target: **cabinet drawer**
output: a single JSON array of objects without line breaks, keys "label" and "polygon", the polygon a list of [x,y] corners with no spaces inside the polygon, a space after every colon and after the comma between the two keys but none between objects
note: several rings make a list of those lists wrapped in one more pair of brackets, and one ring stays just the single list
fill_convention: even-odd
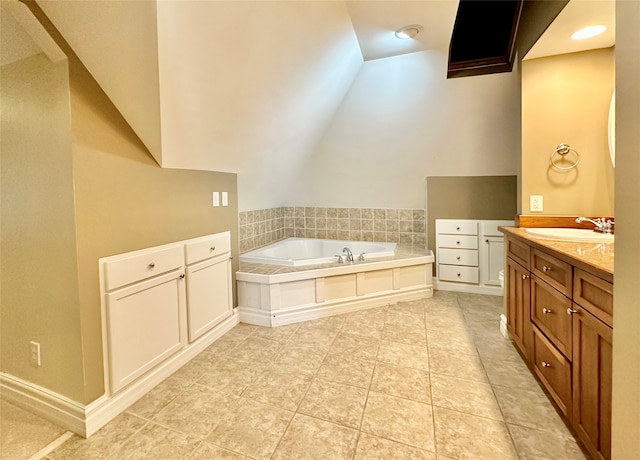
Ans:
[{"label": "cabinet drawer", "polygon": [[479,281],[479,273],[477,267],[457,266],[439,264],[438,268],[439,268],[438,272],[439,280],[444,281],[451,281],[477,284]]},{"label": "cabinet drawer", "polygon": [[534,322],[567,358],[571,359],[572,347],[572,318],[569,312],[572,306],[571,299],[566,297],[556,290],[534,276],[531,285],[531,317]]},{"label": "cabinet drawer", "polygon": [[203,260],[221,255],[230,251],[230,237],[228,232],[224,232],[206,237],[191,240],[185,244],[185,252],[186,264],[189,265]]},{"label": "cabinet drawer", "polygon": [[571,363],[561,354],[555,349],[552,343],[548,341],[540,331],[534,326],[533,330],[534,334],[533,345],[534,371],[552,396],[565,416],[570,420],[572,416],[571,403],[572,405],[571,380]]},{"label": "cabinet drawer", "polygon": [[438,262],[442,264],[453,265],[478,266],[478,250],[456,249],[438,249]]},{"label": "cabinet drawer", "polygon": [[439,248],[447,248],[470,249],[478,249],[478,240],[477,236],[459,235],[438,235],[438,244],[437,242]]},{"label": "cabinet drawer", "polygon": [[531,271],[541,279],[545,281],[568,297],[572,296],[572,267],[571,265],[537,249],[531,249]]},{"label": "cabinet drawer", "polygon": [[609,326],[613,327],[613,284],[581,270],[576,268],[574,275],[574,284],[573,297],[574,301],[583,307],[597,318]]},{"label": "cabinet drawer", "polygon": [[489,221],[480,221],[480,234],[483,236],[489,236],[504,237],[503,233],[497,228],[500,226],[513,226],[515,221],[499,220],[491,220]]},{"label": "cabinet drawer", "polygon": [[529,269],[530,255],[530,247],[526,244],[516,239],[510,238],[509,237],[506,239],[507,249],[507,255],[517,262],[525,268]]},{"label": "cabinet drawer", "polygon": [[122,259],[104,263],[105,285],[105,289],[109,291],[122,286],[156,276],[179,268],[183,266],[184,259],[182,246],[169,247],[169,248],[151,251],[143,251],[143,253]]},{"label": "cabinet drawer", "polygon": [[436,222],[436,233],[442,234],[465,235],[478,235],[478,225],[477,221],[455,220],[445,220],[438,219]]}]

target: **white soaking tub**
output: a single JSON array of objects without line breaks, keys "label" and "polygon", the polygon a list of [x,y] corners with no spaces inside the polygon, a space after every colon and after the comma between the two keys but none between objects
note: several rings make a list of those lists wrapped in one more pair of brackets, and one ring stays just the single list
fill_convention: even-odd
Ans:
[{"label": "white soaking tub", "polygon": [[348,247],[356,261],[362,255],[365,261],[374,258],[395,256],[396,243],[387,243],[352,241],[329,240],[302,238],[289,238],[272,244],[240,255],[240,262],[260,263],[291,266],[301,266],[323,264],[337,262],[339,256],[343,256],[343,261],[347,262],[343,249]]}]

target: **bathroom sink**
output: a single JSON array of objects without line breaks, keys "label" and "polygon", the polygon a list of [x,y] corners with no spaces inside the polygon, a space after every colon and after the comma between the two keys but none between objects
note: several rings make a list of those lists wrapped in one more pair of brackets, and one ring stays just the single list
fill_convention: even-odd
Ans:
[{"label": "bathroom sink", "polygon": [[592,242],[596,243],[601,242],[614,242],[614,235],[600,233],[587,229],[565,228],[527,228],[525,231],[531,235],[543,238],[560,241],[583,242]]}]

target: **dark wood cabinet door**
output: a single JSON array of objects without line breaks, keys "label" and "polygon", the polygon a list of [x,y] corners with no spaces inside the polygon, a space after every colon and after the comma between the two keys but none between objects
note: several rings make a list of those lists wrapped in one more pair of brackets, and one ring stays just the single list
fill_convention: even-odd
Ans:
[{"label": "dark wood cabinet door", "polygon": [[595,459],[611,459],[611,408],[612,386],[612,328],[607,325],[578,305],[573,303],[573,328],[573,424],[579,436]]},{"label": "dark wood cabinet door", "polygon": [[507,328],[512,339],[521,352],[529,362],[531,356],[532,342],[533,338],[530,314],[530,272],[518,263],[507,257]]}]

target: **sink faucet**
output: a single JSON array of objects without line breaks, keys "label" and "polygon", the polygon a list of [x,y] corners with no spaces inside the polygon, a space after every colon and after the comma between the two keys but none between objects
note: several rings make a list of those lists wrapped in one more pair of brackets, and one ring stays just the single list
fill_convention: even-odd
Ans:
[{"label": "sink faucet", "polygon": [[579,223],[586,221],[593,223],[595,226],[594,231],[603,233],[608,234],[612,233],[612,227],[615,223],[611,220],[607,220],[603,217],[601,218],[597,218],[594,220],[584,217],[578,217],[574,222]]},{"label": "sink faucet", "polygon": [[346,253],[346,261],[349,262],[353,262],[354,260],[353,255],[351,251],[348,247],[344,247],[342,252],[345,253]]}]

